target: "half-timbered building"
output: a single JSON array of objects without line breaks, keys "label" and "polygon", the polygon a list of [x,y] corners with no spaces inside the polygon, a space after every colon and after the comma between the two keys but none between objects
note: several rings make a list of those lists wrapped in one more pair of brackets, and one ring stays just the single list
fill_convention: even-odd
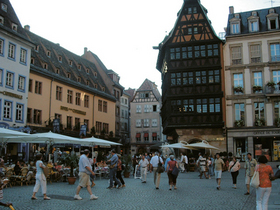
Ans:
[{"label": "half-timbered building", "polygon": [[167,135],[167,139],[171,142],[179,142],[183,140],[190,143],[202,140],[207,140],[210,144],[220,147],[221,150],[226,150],[224,135],[225,118],[224,87],[223,52],[222,54],[223,42],[215,33],[210,21],[207,16],[207,9],[201,4],[199,0],[184,0],[183,6],[178,13],[176,22],[172,30],[156,48],[159,50],[157,65],[157,69],[162,73],[162,105],[161,114],[163,126],[163,134]]}]

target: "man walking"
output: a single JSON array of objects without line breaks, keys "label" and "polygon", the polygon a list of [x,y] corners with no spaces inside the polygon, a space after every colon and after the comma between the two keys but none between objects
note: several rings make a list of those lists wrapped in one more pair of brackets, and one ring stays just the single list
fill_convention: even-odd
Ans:
[{"label": "man walking", "polygon": [[220,158],[220,156],[218,152],[216,155],[216,160],[214,161],[215,175],[216,180],[217,184],[217,190],[220,190],[220,185],[221,181],[222,171],[224,165],[224,161]]},{"label": "man walking", "polygon": [[249,195],[250,193],[250,182],[252,177],[254,173],[255,167],[257,165],[257,161],[254,159],[252,157],[251,153],[247,153],[247,158],[248,158],[245,163],[244,168],[246,169],[245,172],[245,180],[247,191],[244,195]]},{"label": "man walking", "polygon": [[139,163],[139,167],[141,167],[141,175],[142,183],[146,183],[147,172],[147,168],[149,164],[149,161],[144,157],[146,156],[142,155],[142,158]]},{"label": "man walking", "polygon": [[75,193],[74,199],[78,200],[82,200],[82,197],[79,196],[79,191],[80,193],[81,188],[86,187],[88,192],[89,192],[91,201],[92,200],[95,200],[99,198],[93,194],[91,190],[90,174],[95,175],[95,173],[91,170],[91,166],[89,161],[88,158],[89,154],[89,150],[85,149],[83,156],[82,154],[79,161],[79,184],[76,190],[76,195]]},{"label": "man walking", "polygon": [[117,189],[120,189],[121,188],[121,184],[119,180],[116,177],[117,168],[118,162],[118,156],[117,156],[115,151],[114,148],[111,152],[112,157],[111,158],[108,162],[110,162],[110,164],[111,162],[109,175],[110,179],[110,186],[106,188],[108,189],[112,189],[113,187],[113,181],[116,181],[114,182],[118,184]]},{"label": "man walking", "polygon": [[[154,184],[156,185],[156,189],[160,189],[159,188],[161,173],[158,173],[157,170],[159,162],[162,164],[163,164],[163,162],[162,158],[157,155],[160,153],[156,152],[155,151],[155,156],[153,157],[152,158],[150,162],[151,166],[152,165],[154,176]],[[151,173],[151,170],[150,171]]]}]

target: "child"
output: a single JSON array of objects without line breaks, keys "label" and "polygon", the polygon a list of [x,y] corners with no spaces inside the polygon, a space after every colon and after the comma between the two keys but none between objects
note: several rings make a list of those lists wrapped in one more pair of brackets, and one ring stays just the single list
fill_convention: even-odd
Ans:
[{"label": "child", "polygon": [[[4,199],[3,198],[3,189],[4,187],[7,183],[8,182],[4,179],[3,181],[1,176],[0,181],[0,200]],[[3,206],[9,207],[12,206],[12,203],[4,203],[0,202],[0,205]]]}]

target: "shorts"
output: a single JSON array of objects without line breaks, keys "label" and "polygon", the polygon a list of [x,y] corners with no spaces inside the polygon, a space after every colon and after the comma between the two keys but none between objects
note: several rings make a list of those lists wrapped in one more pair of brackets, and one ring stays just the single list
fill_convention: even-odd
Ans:
[{"label": "shorts", "polygon": [[250,176],[246,175],[245,180],[245,184],[247,185],[248,184],[249,186],[252,176]]},{"label": "shorts", "polygon": [[206,171],[206,167],[204,166],[200,166],[200,172],[205,172]]},{"label": "shorts", "polygon": [[222,170],[218,171],[215,170],[215,178],[217,179],[221,179],[222,174]]},{"label": "shorts", "polygon": [[79,186],[84,187],[88,187],[86,186],[91,185],[90,179],[90,175],[86,173],[82,172],[79,172]]}]

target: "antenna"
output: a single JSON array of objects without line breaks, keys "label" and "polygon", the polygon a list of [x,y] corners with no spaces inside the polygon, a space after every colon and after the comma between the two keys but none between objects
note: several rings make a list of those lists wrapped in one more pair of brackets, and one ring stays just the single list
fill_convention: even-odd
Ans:
[{"label": "antenna", "polygon": [[275,3],[279,1],[277,0],[270,0],[265,2],[270,2],[271,6],[272,7],[273,7],[273,3]]}]

